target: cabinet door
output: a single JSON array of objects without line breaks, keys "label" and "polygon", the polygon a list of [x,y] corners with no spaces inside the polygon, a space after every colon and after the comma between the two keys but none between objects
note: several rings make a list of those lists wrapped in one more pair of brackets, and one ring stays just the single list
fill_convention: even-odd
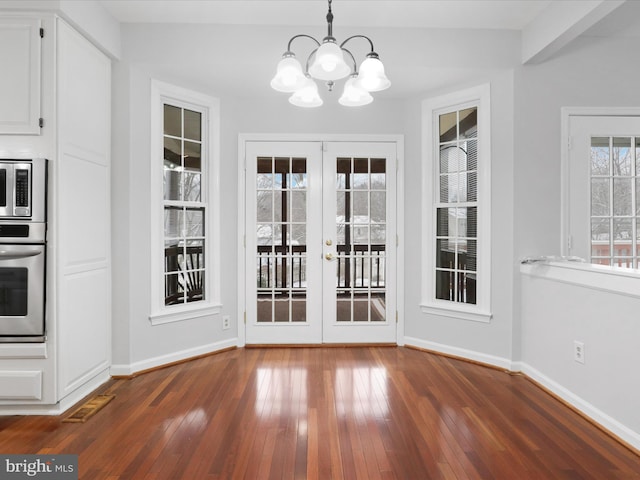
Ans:
[{"label": "cabinet door", "polygon": [[0,134],[40,134],[40,129],[39,125],[41,96],[41,40],[40,33],[41,23],[39,19],[23,17],[2,17],[0,21],[0,62],[2,74],[0,76]]}]

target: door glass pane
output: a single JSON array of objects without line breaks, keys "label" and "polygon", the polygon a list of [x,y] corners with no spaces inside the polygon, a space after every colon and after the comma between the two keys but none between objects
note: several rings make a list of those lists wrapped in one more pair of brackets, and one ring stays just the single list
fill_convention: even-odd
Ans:
[{"label": "door glass pane", "polygon": [[291,222],[306,222],[306,191],[294,191],[290,193],[291,197]]},{"label": "door glass pane", "polygon": [[371,218],[372,222],[377,223],[386,222],[386,193],[383,191],[373,191],[370,195],[370,202]]},{"label": "door glass pane", "polygon": [[259,292],[257,298],[257,322],[262,323],[268,322],[272,322],[273,314],[273,301],[271,293],[265,293]]},{"label": "door glass pane", "polygon": [[614,178],[613,181],[613,215],[632,215],[632,178]]},{"label": "door glass pane", "polygon": [[352,321],[352,307],[351,290],[338,290],[336,298],[336,318],[337,322],[348,322]]},{"label": "door glass pane", "polygon": [[256,186],[258,189],[263,188],[267,189],[271,189],[273,184],[273,172],[272,159],[268,157],[261,157],[257,159],[257,165]]},{"label": "door glass pane", "polygon": [[[386,321],[384,286],[385,281],[386,217],[386,159],[374,158],[357,158],[353,159],[338,159],[337,169],[338,189],[336,193],[337,204],[336,219],[337,238],[336,253],[336,282],[337,294],[336,317],[338,322],[361,322]],[[353,171],[350,179],[347,174]]]},{"label": "door glass pane", "polygon": [[627,176],[631,175],[632,156],[631,143],[631,139],[626,137],[622,138],[617,137],[613,139],[612,161],[613,173],[614,176]]},{"label": "door glass pane", "polygon": [[372,292],[370,302],[370,317],[372,322],[379,322],[386,320],[385,292]]},{"label": "door glass pane", "polygon": [[386,159],[382,158],[372,158],[370,163],[371,173],[370,179],[371,185],[371,189],[373,190],[377,189],[384,190],[386,189]]},{"label": "door glass pane", "polygon": [[290,187],[295,189],[300,188],[306,188],[307,186],[306,159],[302,158],[296,158],[292,159],[291,178],[289,182]]},{"label": "door glass pane", "polygon": [[337,189],[342,190],[348,188],[347,186],[348,184],[350,189],[351,180],[350,176],[351,170],[351,158],[337,158],[337,174],[336,183]]},{"label": "door glass pane", "polygon": [[609,215],[610,213],[609,209],[610,201],[610,192],[609,188],[610,182],[608,178],[592,178],[591,183],[591,215],[596,216]]},{"label": "door glass pane", "polygon": [[355,158],[354,161],[354,167],[353,182],[352,184],[354,189],[368,189],[369,185],[368,163],[368,159],[364,158]]},{"label": "door glass pane", "polygon": [[351,193],[353,200],[353,221],[359,223],[368,222],[369,205],[368,204],[368,192],[358,191]]},{"label": "door glass pane", "polygon": [[257,321],[263,323],[278,323],[305,322],[307,318],[306,272],[307,208],[307,182],[306,159],[302,158],[278,157],[274,158],[262,157],[257,161],[257,193],[256,197],[257,233],[256,281],[257,287]]},{"label": "door glass pane", "polygon": [[609,137],[593,137],[591,140],[591,175],[609,175]]}]

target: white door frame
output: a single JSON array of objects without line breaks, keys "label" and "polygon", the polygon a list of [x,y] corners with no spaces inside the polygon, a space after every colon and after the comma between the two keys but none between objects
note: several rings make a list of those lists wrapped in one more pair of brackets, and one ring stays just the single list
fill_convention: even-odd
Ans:
[{"label": "white door frame", "polygon": [[242,348],[246,343],[245,333],[246,289],[245,261],[246,215],[246,185],[245,181],[246,171],[246,143],[251,141],[262,142],[390,142],[396,143],[397,158],[396,187],[396,213],[397,248],[396,257],[397,264],[396,287],[397,317],[396,337],[398,346],[404,345],[404,198],[404,135],[374,135],[324,134],[238,134],[238,242],[237,246],[238,254],[238,273],[237,292],[238,296],[237,315],[237,345]]}]

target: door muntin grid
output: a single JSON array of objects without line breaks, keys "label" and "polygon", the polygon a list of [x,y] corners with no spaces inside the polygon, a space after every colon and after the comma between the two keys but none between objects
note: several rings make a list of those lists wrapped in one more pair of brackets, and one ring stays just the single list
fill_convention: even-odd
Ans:
[{"label": "door muntin grid", "polygon": [[307,322],[307,200],[308,194],[307,159],[298,157],[257,157],[256,194],[256,249],[257,323],[296,323]]},{"label": "door muntin grid", "polygon": [[338,157],[336,172],[336,230],[337,234],[336,251],[336,319],[337,323],[356,322],[386,322],[386,244],[387,236],[386,199],[387,191],[386,158]]},{"label": "door muntin grid", "polygon": [[590,155],[590,218],[591,240],[590,257],[592,263],[632,268],[639,268],[640,250],[638,246],[640,235],[640,137],[616,136],[595,136],[591,138]]}]

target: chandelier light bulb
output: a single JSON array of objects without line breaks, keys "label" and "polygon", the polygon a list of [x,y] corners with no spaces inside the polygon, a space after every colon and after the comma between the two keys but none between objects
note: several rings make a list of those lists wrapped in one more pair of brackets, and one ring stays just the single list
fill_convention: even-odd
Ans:
[{"label": "chandelier light bulb", "polygon": [[351,70],[345,61],[341,48],[332,40],[326,40],[316,51],[314,61],[309,69],[309,74],[313,77],[321,80],[334,81],[348,76],[351,72]]},{"label": "chandelier light bulb", "polygon": [[370,92],[375,91],[380,91],[389,88],[390,82],[385,74],[384,66],[375,53],[370,53],[360,66],[358,78],[358,84],[364,89]]},{"label": "chandelier light bulb", "polygon": [[357,84],[356,75],[354,75],[345,82],[344,92],[338,101],[342,106],[359,106],[366,105],[372,102],[373,98],[369,93],[369,92],[363,89]]},{"label": "chandelier light bulb", "polygon": [[318,92],[317,84],[312,79],[307,77],[304,84],[297,90],[293,94],[289,99],[290,103],[296,106],[310,108],[322,106],[323,102]]},{"label": "chandelier light bulb", "polygon": [[303,72],[300,62],[296,59],[294,55],[287,52],[283,57],[278,64],[276,74],[272,80],[271,85],[275,90],[288,93],[292,93],[301,87],[305,82],[306,78]]}]

